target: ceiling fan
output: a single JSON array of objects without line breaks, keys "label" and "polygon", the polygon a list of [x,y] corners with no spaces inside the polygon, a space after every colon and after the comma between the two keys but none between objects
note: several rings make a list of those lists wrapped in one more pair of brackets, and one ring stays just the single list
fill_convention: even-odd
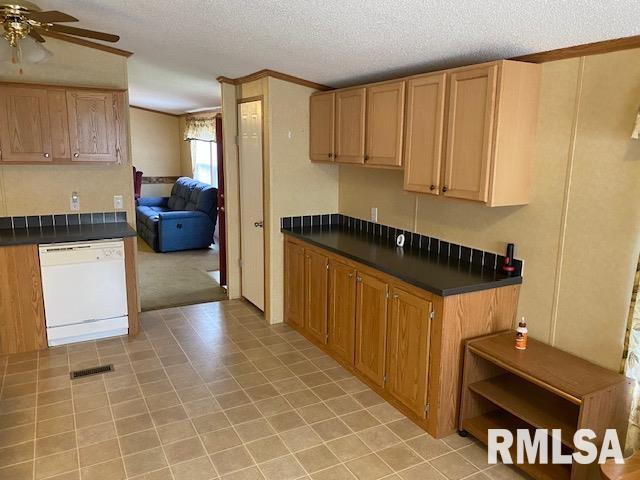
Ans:
[{"label": "ceiling fan", "polygon": [[[63,23],[78,22],[77,18],[59,11],[43,11],[36,5],[30,2],[22,0],[4,1],[0,0],[0,21],[3,27],[0,34],[8,43],[11,48],[10,54],[12,63],[21,63],[22,60],[26,60],[30,63],[37,63],[51,56],[50,52],[42,45],[45,41],[44,35],[48,33],[61,34],[65,36],[82,37],[110,42],[118,42],[120,37],[112,34],[59,24]],[[6,50],[7,45],[2,42]]]}]

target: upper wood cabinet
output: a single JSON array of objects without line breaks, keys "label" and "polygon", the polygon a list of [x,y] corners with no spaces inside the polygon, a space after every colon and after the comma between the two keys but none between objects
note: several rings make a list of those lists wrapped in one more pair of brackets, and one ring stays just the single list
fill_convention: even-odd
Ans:
[{"label": "upper wood cabinet", "polygon": [[407,81],[407,111],[406,116],[404,160],[405,161],[404,178],[405,190],[423,193],[438,194],[440,190],[441,162],[443,145],[444,113],[446,82],[446,74],[442,73],[418,77]]},{"label": "upper wood cabinet", "polygon": [[1,161],[9,163],[74,163],[78,162],[93,163],[122,163],[127,161],[126,106],[126,98],[124,92],[108,90],[76,89],[66,87],[4,84],[0,86],[0,146],[2,150]]},{"label": "upper wood cabinet", "polygon": [[304,247],[292,242],[286,241],[284,249],[284,276],[288,286],[284,293],[284,321],[289,324],[300,328],[304,326],[304,321],[305,309],[304,305],[305,293],[304,287],[305,283],[305,258]]},{"label": "upper wood cabinet", "polygon": [[15,163],[49,162],[53,161],[50,127],[48,99],[47,90],[42,88],[14,87],[0,87],[0,143],[2,150],[2,161]]},{"label": "upper wood cabinet", "polygon": [[365,152],[365,126],[366,92],[366,88],[358,88],[336,92],[335,97],[335,150],[334,155],[335,161],[339,163],[360,164],[364,164]]},{"label": "upper wood cabinet", "polygon": [[402,165],[402,153],[405,97],[405,81],[398,81],[367,87],[366,132],[365,161],[367,165],[398,167]]},{"label": "upper wood cabinet", "polygon": [[486,202],[488,194],[488,185],[492,137],[494,130],[497,77],[498,65],[489,66],[459,71],[450,74],[450,82],[447,140],[443,193],[446,196]]},{"label": "upper wood cabinet", "polygon": [[310,157],[312,161],[321,162],[333,162],[334,150],[335,126],[335,92],[330,92],[314,95],[310,97]]},{"label": "upper wood cabinet", "polygon": [[422,296],[416,295],[393,285],[390,293],[391,299],[389,309],[387,343],[387,388],[388,392],[422,418],[426,417],[425,407],[427,403],[427,384],[429,367],[430,317],[432,310],[432,304]]},{"label": "upper wood cabinet", "polygon": [[101,162],[114,163],[118,161],[119,152],[118,128],[116,122],[116,111],[118,107],[117,92],[95,92],[83,90],[67,91],[67,99],[70,143],[73,161],[90,162]]},{"label": "upper wood cabinet", "polygon": [[328,257],[314,250],[309,249],[305,249],[305,266],[304,270],[305,278],[304,318],[306,331],[310,334],[320,343],[326,344],[327,340],[328,280],[327,282],[328,268]]},{"label": "upper wood cabinet", "polygon": [[[310,154],[312,160],[327,159],[331,125],[333,125],[335,144],[333,157],[337,163],[348,163],[374,167],[405,168],[404,190],[481,202],[491,207],[526,204],[529,200],[540,83],[540,65],[516,61],[503,60],[363,86],[314,94],[311,101]],[[334,117],[330,115],[329,93],[335,94]]]}]

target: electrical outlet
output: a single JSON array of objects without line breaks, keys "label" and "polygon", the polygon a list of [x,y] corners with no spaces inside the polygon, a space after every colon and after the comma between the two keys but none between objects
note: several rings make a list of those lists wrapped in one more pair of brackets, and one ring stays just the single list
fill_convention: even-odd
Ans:
[{"label": "electrical outlet", "polygon": [[80,200],[78,192],[73,191],[71,195],[70,202],[70,210],[73,211],[79,211],[80,209]]},{"label": "electrical outlet", "polygon": [[377,223],[378,219],[378,208],[376,207],[371,207],[371,222]]},{"label": "electrical outlet", "polygon": [[123,196],[121,195],[114,195],[113,200],[114,209],[119,210],[117,209],[122,209],[124,208],[123,203]]}]

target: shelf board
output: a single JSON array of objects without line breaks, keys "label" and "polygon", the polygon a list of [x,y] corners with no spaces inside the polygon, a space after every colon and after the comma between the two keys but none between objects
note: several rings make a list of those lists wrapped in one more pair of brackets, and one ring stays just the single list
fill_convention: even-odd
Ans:
[{"label": "shelf board", "polygon": [[[507,429],[514,433],[514,438],[517,429],[532,428],[527,424],[518,418],[503,410],[497,410],[469,419],[463,420],[461,427],[483,443],[488,445],[488,430],[498,428]],[[571,476],[571,465],[545,464],[528,464],[513,464],[517,467],[538,480],[568,480]],[[515,460],[516,456],[515,446],[510,449],[513,460]]]},{"label": "shelf board", "polygon": [[546,429],[561,429],[561,442],[573,450],[573,437],[577,429],[578,413],[578,407],[564,399],[525,380],[512,374],[501,375],[468,385],[469,389],[483,397],[534,427]]}]

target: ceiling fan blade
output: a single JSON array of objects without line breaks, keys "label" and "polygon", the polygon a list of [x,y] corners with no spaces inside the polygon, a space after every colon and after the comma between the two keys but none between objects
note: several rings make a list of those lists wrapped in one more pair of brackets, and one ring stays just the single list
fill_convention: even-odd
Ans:
[{"label": "ceiling fan blade", "polygon": [[27,14],[27,18],[34,21],[42,23],[49,23],[72,22],[76,22],[79,20],[74,17],[59,11],[42,11],[38,12],[31,12]]},{"label": "ceiling fan blade", "polygon": [[30,36],[34,38],[37,42],[42,43],[46,42],[45,41],[45,40],[41,35],[36,29],[32,28],[29,33]]},{"label": "ceiling fan blade", "polygon": [[50,25],[45,27],[46,30],[71,35],[101,40],[109,42],[115,42],[119,41],[120,37],[116,35],[74,27],[67,26],[61,25]]}]

